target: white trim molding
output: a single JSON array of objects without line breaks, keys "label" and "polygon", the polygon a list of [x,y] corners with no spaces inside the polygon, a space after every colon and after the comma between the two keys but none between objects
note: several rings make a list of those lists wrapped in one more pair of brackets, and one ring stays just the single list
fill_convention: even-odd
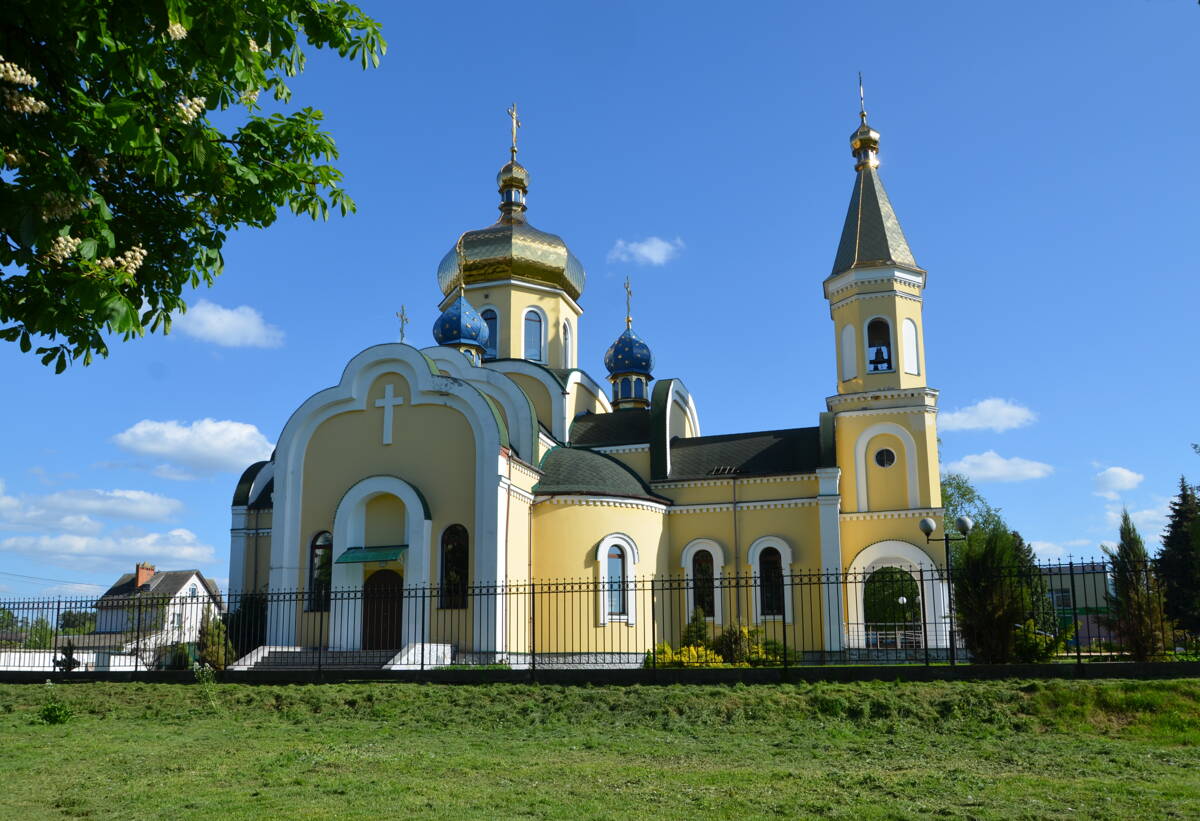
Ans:
[{"label": "white trim molding", "polygon": [[588,448],[598,453],[611,454],[618,454],[640,452],[649,452],[649,444],[631,444],[629,445],[599,446]]},{"label": "white trim molding", "polygon": [[693,563],[696,554],[704,550],[711,555],[713,564],[713,612],[709,618],[716,626],[723,625],[722,587],[721,582],[725,560],[724,551],[720,544],[713,539],[699,538],[691,541],[684,548],[681,554],[681,566],[689,583],[686,589],[687,613],[689,621],[695,608],[695,597]]},{"label": "white trim molding", "polygon": [[915,439],[910,431],[894,422],[880,422],[872,425],[862,431],[855,443],[855,455],[857,512],[867,512],[869,508],[868,500],[867,461],[866,452],[871,440],[877,436],[888,434],[895,436],[900,440],[905,454],[908,507],[915,510],[919,505],[919,493],[917,463],[917,449]]},{"label": "white trim molding", "polygon": [[668,506],[664,503],[660,503],[648,500],[618,497],[580,495],[552,495],[546,496],[538,495],[534,504],[566,504],[582,506],[597,506],[638,509],[659,513],[669,512]]},{"label": "white trim molding", "polygon": [[[639,556],[636,544],[632,538],[623,533],[615,532],[606,536],[598,543],[595,555],[600,586],[598,590],[598,621],[601,626],[613,623],[623,623],[630,626],[636,625],[636,591],[635,582],[636,568],[639,563]],[[607,593],[611,583],[608,574],[607,554],[610,548],[615,546],[623,552],[625,578],[624,582],[625,612],[623,617],[609,613]]]},{"label": "white trim molding", "polygon": [[[768,621],[781,621],[786,624],[791,624],[793,620],[792,595],[790,579],[792,573],[793,553],[789,544],[782,538],[775,536],[764,536],[754,541],[748,550],[747,559],[753,574],[759,583],[754,585],[754,622],[758,624]],[[774,548],[780,553],[784,597],[783,616],[763,616],[761,596],[762,592],[761,553],[768,548]]]},{"label": "white trim molding", "polygon": [[[817,473],[771,475],[765,476],[759,476],[671,481],[652,480],[651,483],[654,487],[663,489],[731,486],[735,479],[740,486],[755,484],[812,481],[817,480],[820,474],[820,468]],[[598,447],[592,450],[600,450]]]}]

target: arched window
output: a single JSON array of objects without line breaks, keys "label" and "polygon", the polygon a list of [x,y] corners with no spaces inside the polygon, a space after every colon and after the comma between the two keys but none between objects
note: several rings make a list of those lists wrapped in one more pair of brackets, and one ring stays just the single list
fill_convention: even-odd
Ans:
[{"label": "arched window", "polygon": [[787,623],[792,623],[792,590],[787,575],[792,563],[792,549],[779,537],[767,536],[756,540],[750,547],[748,555],[755,579],[755,621],[781,620]]},{"label": "arched window", "polygon": [[637,548],[633,541],[623,534],[614,533],[602,540],[597,547],[595,556],[600,576],[598,619],[601,625],[617,622],[633,625],[635,621],[634,570],[638,561]]},{"label": "arched window", "polygon": [[564,321],[562,325],[563,367],[568,368],[573,367],[571,341],[571,331],[569,323]]},{"label": "arched window", "polygon": [[467,605],[467,586],[469,559],[469,542],[467,529],[459,523],[448,527],[443,533],[441,548],[441,572],[439,608],[444,609],[464,609]]},{"label": "arched window", "polygon": [[715,592],[714,565],[712,553],[707,550],[697,550],[693,557],[692,563],[693,605],[695,609],[701,610],[706,618],[713,618],[715,613]]},{"label": "arched window", "polygon": [[760,555],[759,564],[759,582],[761,589],[761,616],[766,617],[781,617],[784,613],[784,586],[782,560],[779,551],[773,547],[766,547]]},{"label": "arched window", "polygon": [[634,397],[640,399],[645,398],[645,384],[643,380],[639,379],[634,380]]},{"label": "arched window", "polygon": [[619,546],[613,545],[608,550],[606,559],[607,563],[606,569],[607,583],[608,615],[610,619],[615,617],[624,618],[627,614],[627,597],[626,584],[627,580],[624,554]]},{"label": "arched window", "polygon": [[497,312],[494,309],[488,308],[482,311],[481,316],[488,330],[488,340],[485,347],[484,356],[488,359],[494,359],[497,355],[499,336],[499,328]]},{"label": "arched window", "polygon": [[855,333],[854,325],[847,325],[842,328],[841,361],[841,376],[843,382],[857,377],[857,357]]},{"label": "arched window", "polygon": [[539,362],[543,361],[543,323],[541,315],[535,311],[531,310],[526,312],[524,319],[524,358],[531,361]]},{"label": "arched window", "polygon": [[620,387],[621,387],[620,394],[622,399],[631,398],[631,380],[627,377],[621,378]]},{"label": "arched window", "polygon": [[877,318],[868,323],[867,334],[867,373],[893,371],[891,334],[889,324],[885,319]]},{"label": "arched window", "polygon": [[330,591],[332,560],[332,535],[327,531],[323,531],[315,535],[310,545],[307,605],[308,611],[328,611],[330,604]]},{"label": "arched window", "polygon": [[902,324],[904,370],[905,374],[919,375],[920,371],[919,362],[917,326],[911,318],[905,318]]}]

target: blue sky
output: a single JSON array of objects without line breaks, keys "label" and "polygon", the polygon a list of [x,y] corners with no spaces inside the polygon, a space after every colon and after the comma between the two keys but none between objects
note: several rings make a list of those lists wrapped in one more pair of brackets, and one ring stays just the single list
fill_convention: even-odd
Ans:
[{"label": "blue sky", "polygon": [[600,377],[602,352],[622,329],[624,276],[633,278],[635,327],[655,350],[658,377],[681,377],[697,398],[705,434],[813,425],[835,385],[834,334],[820,287],[833,258],[854,175],[847,140],[857,121],[856,71],[864,72],[871,124],[882,133],[881,172],[919,264],[929,270],[925,314],[928,378],[940,391],[943,463],[968,468],[979,488],[1046,557],[1092,555],[1115,536],[1117,512],[1127,505],[1153,546],[1181,472],[1200,478],[1195,442],[1198,278],[1195,153],[1200,10],[1192,1],[1131,3],[602,3],[362,4],[383,22],[390,50],[380,69],[367,72],[318,54],[297,84],[295,103],[324,109],[359,214],[318,224],[285,216],[269,230],[240,232],[226,246],[227,271],[212,289],[192,294],[193,310],[171,335],[114,345],[111,358],[57,376],[10,345],[0,348],[0,592],[49,595],[109,583],[142,558],[165,569],[196,566],[225,583],[230,499],[240,465],[267,454],[288,416],[309,395],[336,382],[347,359],[369,345],[397,338],[395,311],[407,305],[410,343],[430,344],[438,297],[435,268],[460,231],[489,224],[496,215],[495,172],[507,157],[507,104],[516,99],[522,112],[521,159],[531,171],[530,222],[563,236],[588,269],[579,363]]}]

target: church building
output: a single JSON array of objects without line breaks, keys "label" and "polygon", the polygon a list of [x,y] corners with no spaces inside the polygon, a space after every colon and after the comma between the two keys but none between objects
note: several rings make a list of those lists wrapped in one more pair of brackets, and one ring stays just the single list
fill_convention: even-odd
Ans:
[{"label": "church building", "polygon": [[[349,651],[423,644],[516,660],[536,637],[539,652],[569,651],[582,633],[596,646],[648,647],[679,634],[680,625],[699,607],[715,632],[730,624],[757,625],[768,635],[803,622],[799,649],[829,653],[864,646],[862,586],[836,582],[886,566],[907,569],[919,583],[928,622],[945,621],[945,588],[923,572],[945,561],[940,541],[929,544],[917,524],[924,517],[941,518],[935,391],[927,383],[922,311],[927,272],[917,264],[879,176],[879,133],[868,125],[865,109],[850,139],[855,175],[846,219],[823,290],[829,311],[836,390],[802,427],[704,436],[699,403],[678,375],[656,375],[654,355],[627,314],[624,328],[584,328],[585,267],[559,236],[534,228],[526,210],[531,174],[517,160],[515,107],[511,158],[498,172],[499,220],[458,236],[436,268],[440,298],[431,346],[384,342],[355,355],[329,386],[300,404],[282,430],[272,459],[247,468],[233,495],[229,593],[290,593],[269,599],[267,644]],[[502,591],[551,579],[578,584],[569,637],[540,622],[531,638],[534,614]],[[614,333],[599,379],[582,369],[577,353],[583,333]],[[640,579],[685,579],[677,608],[634,593]],[[713,595],[734,578],[757,580],[747,595]],[[818,573],[834,582],[797,587],[781,580]],[[403,623],[403,643],[392,639],[381,621]],[[945,647],[946,632],[933,630],[927,646]],[[402,605],[371,604],[389,590]],[[448,614],[460,616],[450,636]]]}]

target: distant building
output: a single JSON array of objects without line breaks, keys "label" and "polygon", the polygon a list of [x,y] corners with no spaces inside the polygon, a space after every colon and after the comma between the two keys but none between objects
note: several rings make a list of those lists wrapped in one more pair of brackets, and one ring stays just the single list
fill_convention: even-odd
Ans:
[{"label": "distant building", "polygon": [[1046,582],[1048,592],[1062,627],[1078,625],[1076,640],[1086,649],[1097,643],[1114,641],[1116,635],[1107,625],[1105,620],[1109,613],[1109,601],[1114,594],[1109,565],[1104,562],[1084,562],[1072,565],[1058,565],[1043,567],[1041,571]]}]

